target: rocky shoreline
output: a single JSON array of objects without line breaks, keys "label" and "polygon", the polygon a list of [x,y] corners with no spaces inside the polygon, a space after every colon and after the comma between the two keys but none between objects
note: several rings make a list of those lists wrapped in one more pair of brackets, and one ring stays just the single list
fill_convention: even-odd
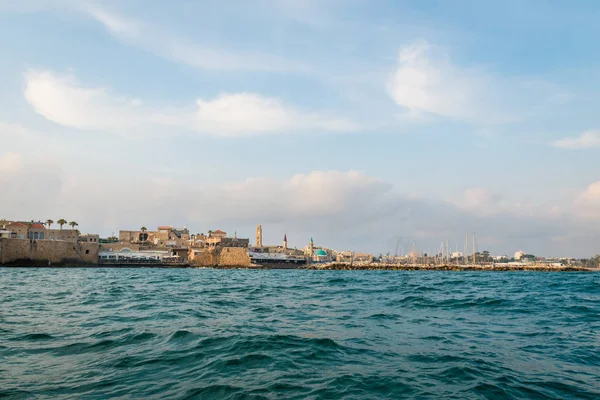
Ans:
[{"label": "rocky shoreline", "polygon": [[492,265],[439,265],[417,264],[382,264],[378,263],[364,264],[339,263],[335,262],[326,264],[312,264],[304,267],[305,269],[318,270],[405,270],[416,271],[420,270],[427,271],[528,271],[551,272],[600,272],[599,268],[590,268],[578,266],[560,266],[528,265],[522,266]]}]

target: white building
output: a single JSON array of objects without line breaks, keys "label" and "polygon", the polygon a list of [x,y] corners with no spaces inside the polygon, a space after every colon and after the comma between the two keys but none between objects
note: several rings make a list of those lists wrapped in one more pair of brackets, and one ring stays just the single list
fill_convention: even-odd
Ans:
[{"label": "white building", "polygon": [[133,251],[128,248],[124,248],[118,251],[104,250],[99,250],[99,260],[102,262],[116,262],[139,261],[150,261],[159,262],[166,258],[171,258],[171,254],[170,251]]}]

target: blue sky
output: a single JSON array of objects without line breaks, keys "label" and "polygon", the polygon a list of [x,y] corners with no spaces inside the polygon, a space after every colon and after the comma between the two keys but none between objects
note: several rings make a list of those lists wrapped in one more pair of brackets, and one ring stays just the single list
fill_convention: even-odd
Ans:
[{"label": "blue sky", "polygon": [[[198,1],[194,2],[33,0],[17,2],[0,0],[0,182],[11,197],[3,211],[7,218],[77,218],[83,230],[105,233],[161,224],[186,225],[194,230],[223,229],[252,237],[255,224],[263,223],[267,240],[277,242],[286,231],[292,245],[303,246],[311,235],[321,245],[384,253],[394,247],[397,235],[412,239],[422,248],[435,247],[445,238],[460,244],[465,232],[476,233],[480,245],[500,254],[521,250],[551,255],[589,255],[600,251],[600,161],[600,135],[596,95],[600,89],[599,6],[596,1],[394,1],[326,0]],[[40,202],[38,187],[47,188]]]}]

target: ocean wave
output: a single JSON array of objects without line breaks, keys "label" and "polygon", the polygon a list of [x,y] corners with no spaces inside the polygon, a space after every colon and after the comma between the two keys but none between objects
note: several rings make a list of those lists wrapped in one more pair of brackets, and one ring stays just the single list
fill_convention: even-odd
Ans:
[{"label": "ocean wave", "polygon": [[[0,318],[0,398],[224,398],[228,399],[383,398],[599,398],[600,355],[598,274],[517,274],[386,272],[351,273],[344,271],[240,271],[156,269],[118,269],[22,270],[5,270],[0,281],[0,293],[7,294]],[[60,276],[68,272],[69,280]]]}]

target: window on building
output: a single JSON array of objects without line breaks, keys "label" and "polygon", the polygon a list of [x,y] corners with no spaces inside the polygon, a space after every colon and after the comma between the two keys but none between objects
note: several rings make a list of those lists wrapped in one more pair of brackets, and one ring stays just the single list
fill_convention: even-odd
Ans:
[{"label": "window on building", "polygon": [[89,249],[86,249],[85,252],[85,254],[89,254]]}]

